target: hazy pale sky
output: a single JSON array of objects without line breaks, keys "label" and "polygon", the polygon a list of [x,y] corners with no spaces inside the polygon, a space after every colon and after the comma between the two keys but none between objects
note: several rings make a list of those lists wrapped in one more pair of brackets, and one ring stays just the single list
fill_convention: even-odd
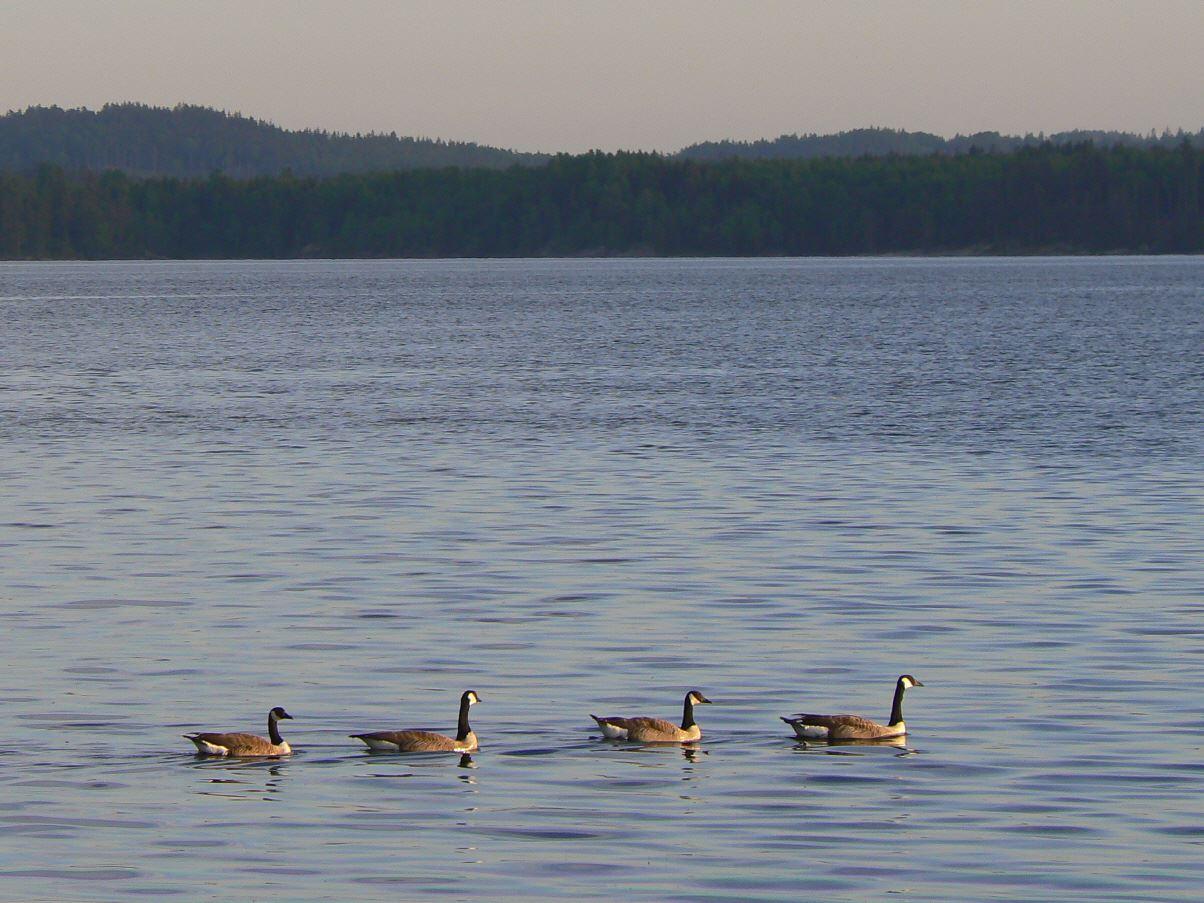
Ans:
[{"label": "hazy pale sky", "polygon": [[877,2],[786,0],[479,0],[437,0],[0,0],[0,111],[38,105],[97,108],[109,101],[135,100],[154,105],[195,103],[266,119],[290,128],[396,132],[543,151],[632,148],[670,150],[705,139],[774,137],[791,132],[830,132],[872,125],[949,134],[988,130],[1015,133],[1091,128],[1144,131],[1204,127],[1204,0],[963,0],[881,0]]}]

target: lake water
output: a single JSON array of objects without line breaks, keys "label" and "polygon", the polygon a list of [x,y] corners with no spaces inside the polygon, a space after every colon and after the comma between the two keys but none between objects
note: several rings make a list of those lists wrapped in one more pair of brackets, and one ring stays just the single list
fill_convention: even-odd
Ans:
[{"label": "lake water", "polygon": [[[1204,862],[1204,258],[1123,259],[474,261],[0,264],[0,899],[9,900],[183,898],[377,899],[625,896],[688,899],[1141,900],[1198,900]],[[777,716],[804,709],[887,716],[895,677],[908,671],[926,684],[907,695],[908,746],[799,746]],[[468,687],[483,697],[472,718],[483,747],[472,759],[367,755],[346,733],[403,726],[454,727],[458,695]],[[717,703],[698,710],[705,738],[696,750],[599,742],[587,713],[677,715],[691,686]],[[296,716],[282,726],[298,753],[287,761],[210,762],[191,756],[185,730],[256,730],[273,704]]]}]

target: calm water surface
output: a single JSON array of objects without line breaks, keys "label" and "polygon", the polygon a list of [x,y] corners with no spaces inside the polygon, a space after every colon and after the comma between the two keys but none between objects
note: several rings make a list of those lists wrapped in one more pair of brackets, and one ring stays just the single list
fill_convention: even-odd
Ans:
[{"label": "calm water surface", "polygon": [[[1204,875],[1204,481],[1204,259],[598,261],[0,264],[0,899],[462,899],[625,895],[661,899],[871,899],[887,893],[920,900],[1197,900]],[[909,670],[927,685],[908,694],[908,748],[798,746],[777,716],[803,709],[887,715],[894,677]],[[484,747],[471,759],[365,755],[345,733],[401,726],[453,727],[458,693],[471,686],[484,698],[473,720]],[[695,685],[718,704],[698,710],[705,737],[696,751],[597,742],[588,712],[677,716],[684,691]],[[278,703],[297,717],[284,727],[298,754],[282,762],[199,761],[179,734],[192,729],[262,729],[266,709]]]}]

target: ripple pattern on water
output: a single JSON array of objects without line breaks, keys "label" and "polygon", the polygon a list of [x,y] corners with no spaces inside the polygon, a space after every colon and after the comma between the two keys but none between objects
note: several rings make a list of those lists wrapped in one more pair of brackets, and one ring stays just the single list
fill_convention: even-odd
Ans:
[{"label": "ripple pattern on water", "polygon": [[[601,897],[696,900],[864,899],[886,893],[928,900],[1195,900],[1201,878],[1204,672],[1202,491],[1204,264],[1195,259],[1016,261],[641,261],[0,264],[0,443],[0,899],[242,898]],[[908,694],[906,745],[801,745],[777,716],[802,709],[886,716],[895,677],[906,670],[926,683]],[[717,703],[698,710],[705,738],[695,749],[598,741],[587,713],[604,709],[675,717],[685,689],[697,686]],[[483,695],[472,716],[483,747],[469,758],[369,754],[346,734],[409,725],[453,730],[459,693],[470,686]],[[287,760],[201,761],[179,735],[195,729],[262,730],[267,708],[279,703],[297,718],[283,725],[298,754]]]}]

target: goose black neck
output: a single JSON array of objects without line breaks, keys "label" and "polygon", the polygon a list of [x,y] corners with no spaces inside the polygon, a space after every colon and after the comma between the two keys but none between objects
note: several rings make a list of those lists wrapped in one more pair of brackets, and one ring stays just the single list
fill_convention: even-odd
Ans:
[{"label": "goose black neck", "polygon": [[691,694],[688,694],[684,700],[683,711],[683,717],[681,726],[682,730],[686,730],[695,725],[694,712],[694,705]]},{"label": "goose black neck", "polygon": [[906,688],[903,681],[899,681],[896,687],[889,724],[894,725],[903,721],[902,704],[904,693]]},{"label": "goose black neck", "polygon": [[470,703],[469,698],[466,696],[462,698],[460,705],[456,740],[465,740],[471,731],[468,718]]},{"label": "goose black neck", "polygon": [[269,737],[272,743],[278,745],[283,742],[278,726],[278,719],[275,712],[269,712],[268,725]]}]

